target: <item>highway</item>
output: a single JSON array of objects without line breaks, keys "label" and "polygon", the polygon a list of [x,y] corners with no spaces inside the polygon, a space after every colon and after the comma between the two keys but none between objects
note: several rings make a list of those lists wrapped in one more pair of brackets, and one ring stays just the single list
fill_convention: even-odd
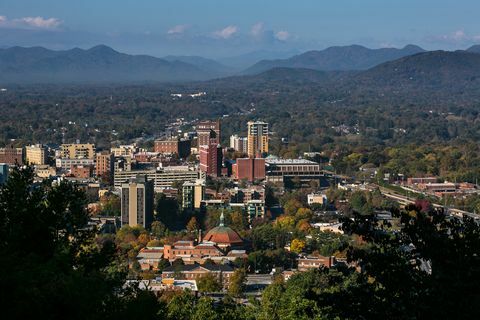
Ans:
[{"label": "highway", "polygon": [[[387,188],[376,185],[373,185],[378,188],[383,195],[389,198],[394,200],[403,205],[413,204],[417,199],[412,197],[408,197],[404,195],[399,194]],[[468,216],[476,220],[480,220],[480,215],[475,213],[468,212],[463,210],[452,208],[447,208],[447,214],[458,217]],[[438,208],[445,208],[443,205],[432,203],[433,207]]]}]

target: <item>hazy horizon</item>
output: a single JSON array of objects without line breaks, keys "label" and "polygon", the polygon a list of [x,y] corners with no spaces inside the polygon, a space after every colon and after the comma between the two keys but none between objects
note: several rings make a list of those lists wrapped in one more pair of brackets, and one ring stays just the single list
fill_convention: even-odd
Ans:
[{"label": "hazy horizon", "polygon": [[421,2],[410,0],[394,3],[377,0],[358,1],[348,0],[338,3],[322,3],[318,1],[306,0],[295,2],[265,0],[259,3],[252,0],[227,2],[218,0],[196,1],[191,0],[139,1],[100,1],[87,0],[80,2],[53,0],[38,1],[28,0],[4,0],[0,5],[0,47],[23,46],[42,46],[50,49],[63,50],[76,47],[87,48],[100,44],[105,44],[119,51],[132,54],[146,54],[160,57],[168,55],[193,55],[215,58],[231,57],[258,51],[286,53],[321,50],[331,46],[358,44],[370,48],[393,47],[399,48],[411,43],[427,50],[443,49],[447,50],[464,49],[480,42],[480,31],[477,26],[477,13],[480,8],[480,3],[470,0],[460,2],[451,0],[441,1],[425,0]]}]

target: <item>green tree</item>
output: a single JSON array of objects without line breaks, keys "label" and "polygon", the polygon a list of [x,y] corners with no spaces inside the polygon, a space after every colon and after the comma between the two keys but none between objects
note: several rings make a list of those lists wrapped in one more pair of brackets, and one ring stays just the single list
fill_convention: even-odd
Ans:
[{"label": "green tree", "polygon": [[215,274],[211,273],[207,273],[197,279],[197,283],[198,289],[201,292],[217,292],[221,290],[222,289],[222,285]]},{"label": "green tree", "polygon": [[236,269],[233,274],[230,278],[230,284],[229,282],[228,292],[231,296],[236,297],[240,297],[243,295],[245,288],[246,284],[247,276],[245,269]]},{"label": "green tree", "polygon": [[64,318],[66,314],[73,319],[105,319],[119,317],[132,311],[136,303],[150,305],[138,316],[156,319],[156,312],[161,309],[152,293],[139,295],[137,290],[123,288],[126,270],[117,264],[115,257],[116,247],[110,237],[96,238],[96,231],[87,227],[88,219],[84,193],[71,184],[64,182],[54,186],[48,181],[41,184],[33,184],[33,169],[28,167],[23,169],[14,168],[6,185],[0,189],[0,271],[0,287],[9,289],[0,291],[0,303],[5,318],[20,319],[31,319],[43,315],[52,319]]}]

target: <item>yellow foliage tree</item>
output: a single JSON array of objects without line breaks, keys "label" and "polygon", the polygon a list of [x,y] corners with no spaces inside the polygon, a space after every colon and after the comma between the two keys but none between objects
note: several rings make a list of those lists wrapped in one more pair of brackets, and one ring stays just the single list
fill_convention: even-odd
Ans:
[{"label": "yellow foliage tree", "polygon": [[293,239],[290,246],[290,251],[294,252],[298,254],[302,252],[305,247],[305,241],[298,239]]}]

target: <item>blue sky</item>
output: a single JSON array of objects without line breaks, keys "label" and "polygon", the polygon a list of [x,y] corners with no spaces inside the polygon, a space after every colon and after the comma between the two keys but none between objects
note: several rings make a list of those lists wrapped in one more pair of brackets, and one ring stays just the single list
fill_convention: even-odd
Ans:
[{"label": "blue sky", "polygon": [[57,49],[76,47],[89,47],[102,42],[119,50],[131,53],[145,53],[160,56],[169,54],[202,55],[213,57],[229,56],[258,50],[277,51],[300,51],[323,48],[334,45],[361,44],[370,47],[403,46],[410,43],[417,44],[427,49],[461,49],[480,42],[480,1],[465,0],[258,0],[49,0],[0,0],[0,46],[21,45],[25,46],[40,45]]}]

